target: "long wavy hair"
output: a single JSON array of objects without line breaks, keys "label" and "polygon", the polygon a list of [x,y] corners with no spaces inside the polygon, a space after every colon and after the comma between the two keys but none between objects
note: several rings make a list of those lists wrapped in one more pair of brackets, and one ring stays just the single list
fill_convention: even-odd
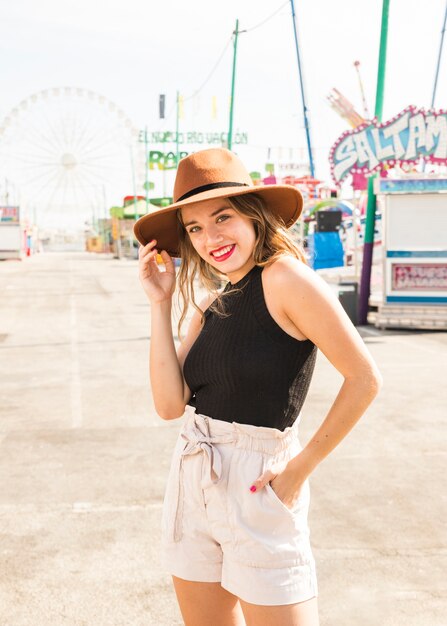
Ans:
[{"label": "long wavy hair", "polygon": [[[256,237],[253,252],[253,260],[255,264],[261,267],[267,266],[283,255],[290,255],[307,264],[307,260],[302,245],[294,241],[281,218],[270,212],[261,196],[254,193],[225,198],[236,212],[251,219],[254,226]],[[178,274],[178,283],[179,289],[178,296],[181,313],[178,324],[178,336],[181,337],[181,328],[186,316],[190,304],[201,314],[202,324],[204,320],[204,315],[195,299],[194,282],[197,277],[210,294],[214,295],[215,299],[209,308],[221,316],[226,316],[224,300],[239,289],[231,289],[222,294],[220,288],[224,275],[203,260],[193,247],[189,236],[183,224],[180,210],[177,210],[179,243],[179,250],[182,259]]]}]

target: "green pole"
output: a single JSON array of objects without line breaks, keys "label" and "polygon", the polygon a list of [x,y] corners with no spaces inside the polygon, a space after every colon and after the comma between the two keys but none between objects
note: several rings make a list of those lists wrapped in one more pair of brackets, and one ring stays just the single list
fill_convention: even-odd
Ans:
[{"label": "green pole", "polygon": [[135,174],[134,161],[132,145],[130,147],[130,157],[131,163],[132,179],[133,187],[134,209],[134,216],[136,222],[138,218],[137,198],[136,191],[136,181]]},{"label": "green pole", "polygon": [[178,169],[179,159],[179,93],[177,90],[176,95],[176,166]]},{"label": "green pole", "polygon": [[145,128],[145,136],[144,140],[145,148],[145,188],[146,192],[145,196],[146,204],[146,213],[148,213],[148,208],[149,200],[148,196],[149,192],[148,169],[149,171],[148,156],[148,148],[147,129],[147,125]]},{"label": "green pole", "polygon": [[232,148],[233,119],[234,107],[235,76],[236,72],[237,43],[238,41],[238,18],[236,21],[236,27],[234,32],[233,55],[232,81],[231,90],[230,107],[229,128],[227,144],[228,149],[231,150]]},{"label": "green pole", "polygon": [[[134,215],[135,223],[138,219],[138,210],[136,190],[136,181],[134,163],[133,150],[132,143],[130,146],[130,153],[132,176],[133,189],[134,207]],[[130,258],[133,258],[133,253],[134,237],[131,232],[129,235],[129,254]]]},{"label": "green pole", "polygon": [[[368,181],[368,196],[366,218],[364,241],[363,257],[360,286],[359,311],[359,324],[363,325],[367,324],[367,317],[370,292],[371,274],[373,255],[376,202],[376,197],[374,191],[374,182],[375,176],[371,176]],[[389,6],[391,0],[383,0],[380,44],[378,70],[375,109],[375,116],[380,122],[382,119],[384,92],[388,28]]]}]

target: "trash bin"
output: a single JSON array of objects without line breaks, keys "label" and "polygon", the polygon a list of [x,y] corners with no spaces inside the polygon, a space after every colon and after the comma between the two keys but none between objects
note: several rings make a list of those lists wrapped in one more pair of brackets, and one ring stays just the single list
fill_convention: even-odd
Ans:
[{"label": "trash bin", "polygon": [[339,300],[350,319],[356,327],[358,323],[358,282],[339,282]]}]

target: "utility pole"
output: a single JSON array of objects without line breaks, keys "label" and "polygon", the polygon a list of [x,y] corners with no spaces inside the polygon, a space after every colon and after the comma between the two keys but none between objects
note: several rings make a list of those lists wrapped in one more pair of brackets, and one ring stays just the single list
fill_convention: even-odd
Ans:
[{"label": "utility pole", "polygon": [[180,114],[179,97],[179,91],[177,91],[176,94],[176,167],[178,170],[179,158],[179,120]]},{"label": "utility pole", "polygon": [[148,148],[147,129],[147,125],[145,128],[144,144],[145,146],[145,188],[146,194],[145,193],[146,206],[146,213],[148,213],[148,207],[149,201],[148,196],[149,190],[148,171],[149,167],[148,160]]},{"label": "utility pole", "polygon": [[315,170],[312,151],[309,120],[308,119],[308,110],[306,101],[303,76],[300,52],[297,29],[295,9],[294,6],[294,0],[291,0],[292,17],[296,50],[300,84],[302,103],[307,145],[311,178],[315,178]]},{"label": "utility pole", "polygon": [[[363,325],[367,324],[367,318],[370,290],[371,275],[374,241],[376,198],[374,191],[374,185],[375,175],[368,178],[368,196],[366,218],[364,241],[362,269],[361,273],[359,307],[359,324]],[[389,6],[390,0],[383,0],[380,45],[376,94],[375,111],[375,116],[379,122],[382,120],[386,62],[388,27]]]},{"label": "utility pole", "polygon": [[[132,176],[133,189],[134,207],[134,215],[135,223],[138,219],[138,208],[136,190],[136,182],[134,162],[133,151],[133,147],[130,143],[130,153]],[[129,257],[133,259],[133,252],[134,238],[131,232],[129,234]]]},{"label": "utility pole", "polygon": [[133,188],[134,210],[134,216],[136,222],[138,218],[138,207],[137,203],[136,186],[136,180],[135,173],[134,160],[132,144],[130,146],[130,159],[131,163],[132,179]]},{"label": "utility pole", "polygon": [[[103,221],[104,227],[104,251],[105,253],[109,251],[109,240],[108,221],[107,206],[106,191],[104,183],[102,185],[102,201],[103,207],[104,223]],[[107,237],[107,242],[106,240]]]},{"label": "utility pole", "polygon": [[232,83],[231,86],[230,109],[229,126],[227,146],[230,151],[232,148],[233,123],[234,103],[235,81],[236,67],[237,47],[239,30],[238,29],[238,24],[239,22],[237,18],[236,23],[236,27],[234,32],[233,53]]}]

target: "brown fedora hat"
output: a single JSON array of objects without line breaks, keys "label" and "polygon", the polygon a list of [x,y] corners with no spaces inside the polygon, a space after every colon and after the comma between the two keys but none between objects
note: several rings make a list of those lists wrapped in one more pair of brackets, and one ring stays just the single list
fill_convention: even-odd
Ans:
[{"label": "brown fedora hat", "polygon": [[180,160],[174,186],[173,198],[175,202],[167,207],[154,209],[139,219],[134,226],[134,232],[137,240],[143,245],[156,238],[158,250],[165,250],[172,256],[179,257],[176,210],[184,206],[195,204],[211,199],[232,197],[252,193],[256,193],[264,199],[269,210],[281,218],[287,228],[293,225],[301,213],[303,202],[302,196],[298,189],[290,185],[278,185],[254,186],[249,174],[239,158],[229,150],[222,148],[213,148],[196,152]]}]

